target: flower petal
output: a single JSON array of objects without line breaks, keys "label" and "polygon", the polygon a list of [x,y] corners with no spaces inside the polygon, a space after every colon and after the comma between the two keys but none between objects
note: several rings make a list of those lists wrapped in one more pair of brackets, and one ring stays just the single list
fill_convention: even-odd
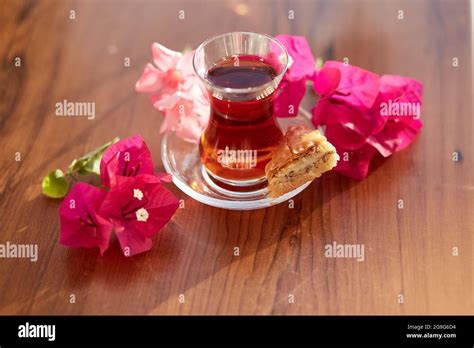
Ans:
[{"label": "flower petal", "polygon": [[180,137],[187,141],[197,143],[199,140],[203,130],[207,124],[209,117],[209,105],[201,103],[197,100],[194,101],[180,98],[174,107],[166,110],[165,113],[165,119],[161,127],[160,132],[174,131]]},{"label": "flower petal", "polygon": [[[165,175],[156,176],[144,174],[133,177],[117,177],[117,185],[111,189],[107,197],[101,205],[100,213],[104,216],[108,217],[113,223],[116,229],[116,233],[121,245],[122,249],[126,255],[134,255],[145,251],[151,249],[151,242],[150,238],[156,234],[172,217],[179,205],[179,202],[170,191],[165,188],[162,184],[166,179]],[[141,200],[135,199],[135,193],[138,189],[143,195]],[[137,211],[140,215],[137,219]]]},{"label": "flower petal", "polygon": [[410,123],[413,118],[419,118],[421,113],[423,86],[420,82],[414,79],[401,76],[387,75],[383,75],[380,80],[381,84],[380,88],[381,92],[384,96],[384,101],[392,101],[392,104],[397,104],[401,107],[408,104],[413,107],[408,108],[411,113],[406,115],[391,115],[389,119]]},{"label": "flower petal", "polygon": [[367,144],[356,150],[352,151],[341,148],[336,147],[337,151],[341,158],[337,165],[333,170],[343,175],[354,179],[361,180],[367,177],[369,170],[370,163],[373,157],[377,151],[371,146]]},{"label": "flower petal", "polygon": [[315,61],[310,47],[305,37],[301,36],[295,36],[283,34],[276,36],[276,39],[284,45],[293,61],[292,65],[289,68],[285,76],[286,79],[292,81],[311,78],[315,71]]},{"label": "flower petal", "polygon": [[172,217],[179,206],[179,202],[170,191],[160,184],[147,184],[147,188],[148,202],[145,207],[149,215],[146,223],[135,220],[130,221],[130,224],[141,230],[145,233],[147,237],[152,237],[164,227]]},{"label": "flower petal", "polygon": [[163,87],[165,83],[164,78],[165,78],[165,74],[157,69],[151,64],[147,64],[144,69],[142,74],[138,80],[135,85],[135,91],[143,93],[151,93],[159,91]]},{"label": "flower petal", "polygon": [[318,71],[313,77],[314,87],[315,92],[322,96],[330,95],[335,92],[335,91],[339,85],[341,78],[341,73],[339,69],[329,67],[325,67]]},{"label": "flower petal", "polygon": [[179,112],[175,112],[172,110],[166,110],[165,113],[165,117],[162,124],[160,128],[160,133],[162,134],[175,131],[179,128],[180,122],[180,116]]},{"label": "flower petal", "polygon": [[[423,125],[421,120],[419,119],[421,111],[423,87],[419,81],[407,77],[388,75],[381,76],[381,91],[376,101],[377,111],[380,115],[383,110],[386,115],[380,118],[385,120],[383,127],[374,128],[373,135],[368,138],[368,143],[378,150],[385,158],[396,152],[405,149],[414,140],[421,130]],[[403,113],[408,110],[407,114]]]},{"label": "flower petal", "polygon": [[350,129],[347,124],[332,124],[331,126],[327,126],[325,135],[330,141],[334,146],[338,146],[347,150],[356,150],[363,146],[366,142],[366,137]]},{"label": "flower petal", "polygon": [[363,108],[356,108],[350,105],[328,97],[322,97],[312,110],[313,116],[312,120],[315,126],[324,125],[335,125],[336,127],[342,124],[347,128],[365,137],[371,134],[375,117],[380,117],[375,115],[374,115]]},{"label": "flower petal", "polygon": [[181,97],[178,92],[170,95],[164,96],[156,100],[153,104],[153,106],[157,109],[161,111],[175,107],[177,103],[181,100]]},{"label": "flower petal", "polygon": [[195,74],[193,66],[193,61],[194,49],[193,51],[189,51],[181,55],[181,56],[177,62],[176,69],[182,72],[183,76],[187,77],[188,76],[195,76]]},{"label": "flower petal", "polygon": [[101,203],[105,198],[108,193],[94,186],[84,183],[79,182],[73,186],[71,190],[62,202],[59,211],[61,227],[60,232],[60,244],[71,247],[83,247],[87,248],[98,247],[102,255],[108,247],[111,233],[113,227],[111,223],[98,214],[99,207]]},{"label": "flower petal", "polygon": [[151,47],[153,59],[154,64],[162,71],[166,71],[170,69],[175,69],[179,60],[182,55],[182,53],[172,50],[158,43],[153,43]]},{"label": "flower petal", "polygon": [[409,123],[388,121],[382,131],[369,137],[367,141],[385,157],[387,157],[394,153],[402,150],[409,146],[420,132],[423,125],[420,119],[415,119]]},{"label": "flower petal", "polygon": [[295,81],[291,81],[283,80],[280,84],[275,96],[274,103],[274,113],[276,117],[296,117],[298,114],[299,106],[301,102],[304,97],[306,90],[306,84],[305,79]]},{"label": "flower petal", "polygon": [[378,75],[355,66],[347,65],[337,61],[328,61],[324,64],[323,69],[328,68],[338,69],[341,74],[339,85],[334,93],[333,98],[356,107],[371,108],[379,92],[380,81]]},{"label": "flower petal", "polygon": [[100,173],[103,185],[109,187],[115,185],[115,180],[117,176],[135,176],[141,174],[153,174],[153,162],[151,154],[143,139],[140,135],[136,135],[122,140],[110,146],[103,154],[100,166]]},{"label": "flower petal", "polygon": [[124,225],[116,224],[115,231],[116,235],[121,247],[123,254],[128,257],[148,251],[152,248],[152,243],[151,239],[143,235],[140,231],[129,225],[125,226]]}]

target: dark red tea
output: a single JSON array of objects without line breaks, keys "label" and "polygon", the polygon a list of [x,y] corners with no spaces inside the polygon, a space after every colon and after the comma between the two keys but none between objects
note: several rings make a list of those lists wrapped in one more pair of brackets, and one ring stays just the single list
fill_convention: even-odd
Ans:
[{"label": "dark red tea", "polygon": [[207,78],[213,85],[235,89],[252,88],[256,89],[251,93],[232,93],[232,100],[228,99],[217,91],[210,96],[211,112],[209,124],[202,135],[200,147],[201,160],[209,171],[216,176],[228,180],[248,180],[261,178],[265,175],[264,169],[270,158],[272,152],[279,142],[283,134],[273,116],[273,87],[263,88],[262,86],[273,80],[276,75],[275,69],[260,57],[248,55],[238,55],[225,58],[216,63],[207,73]]},{"label": "dark red tea", "polygon": [[226,58],[219,62],[207,72],[207,79],[214,84],[221,87],[240,88],[244,88],[261,86],[275,79],[276,73],[272,66],[264,62],[263,58],[255,56],[241,56],[233,56]]}]

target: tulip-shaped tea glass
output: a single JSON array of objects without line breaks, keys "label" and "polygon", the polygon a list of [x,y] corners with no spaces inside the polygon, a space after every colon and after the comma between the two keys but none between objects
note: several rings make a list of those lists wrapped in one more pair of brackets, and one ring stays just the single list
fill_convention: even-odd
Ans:
[{"label": "tulip-shaped tea glass", "polygon": [[265,166],[271,158],[272,153],[284,135],[273,114],[273,101],[276,89],[288,67],[288,54],[283,45],[274,38],[264,34],[248,32],[232,32],[210,38],[199,46],[194,54],[193,65],[196,73],[203,82],[209,94],[211,107],[209,123],[201,136],[199,149],[203,170],[203,176],[215,186],[224,190],[244,193],[264,189],[266,185]]}]

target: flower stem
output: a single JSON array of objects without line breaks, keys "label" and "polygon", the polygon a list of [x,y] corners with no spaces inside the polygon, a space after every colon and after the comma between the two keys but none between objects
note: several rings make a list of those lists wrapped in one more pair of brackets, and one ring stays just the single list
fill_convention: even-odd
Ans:
[{"label": "flower stem", "polygon": [[78,180],[74,175],[72,172],[67,172],[67,175],[71,178],[73,182],[78,182]]}]

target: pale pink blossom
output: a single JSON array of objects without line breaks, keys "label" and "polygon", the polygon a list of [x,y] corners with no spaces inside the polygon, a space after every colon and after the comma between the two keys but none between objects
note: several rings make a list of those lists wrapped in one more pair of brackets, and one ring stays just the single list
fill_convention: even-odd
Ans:
[{"label": "pale pink blossom", "polygon": [[136,91],[149,94],[150,101],[154,107],[165,114],[165,119],[160,129],[161,133],[172,131],[187,141],[198,142],[201,134],[208,121],[210,110],[209,102],[207,93],[200,83],[199,78],[195,75],[192,64],[193,51],[182,53],[173,51],[155,42],[152,46],[152,53],[154,65],[148,63],[135,86]]}]

